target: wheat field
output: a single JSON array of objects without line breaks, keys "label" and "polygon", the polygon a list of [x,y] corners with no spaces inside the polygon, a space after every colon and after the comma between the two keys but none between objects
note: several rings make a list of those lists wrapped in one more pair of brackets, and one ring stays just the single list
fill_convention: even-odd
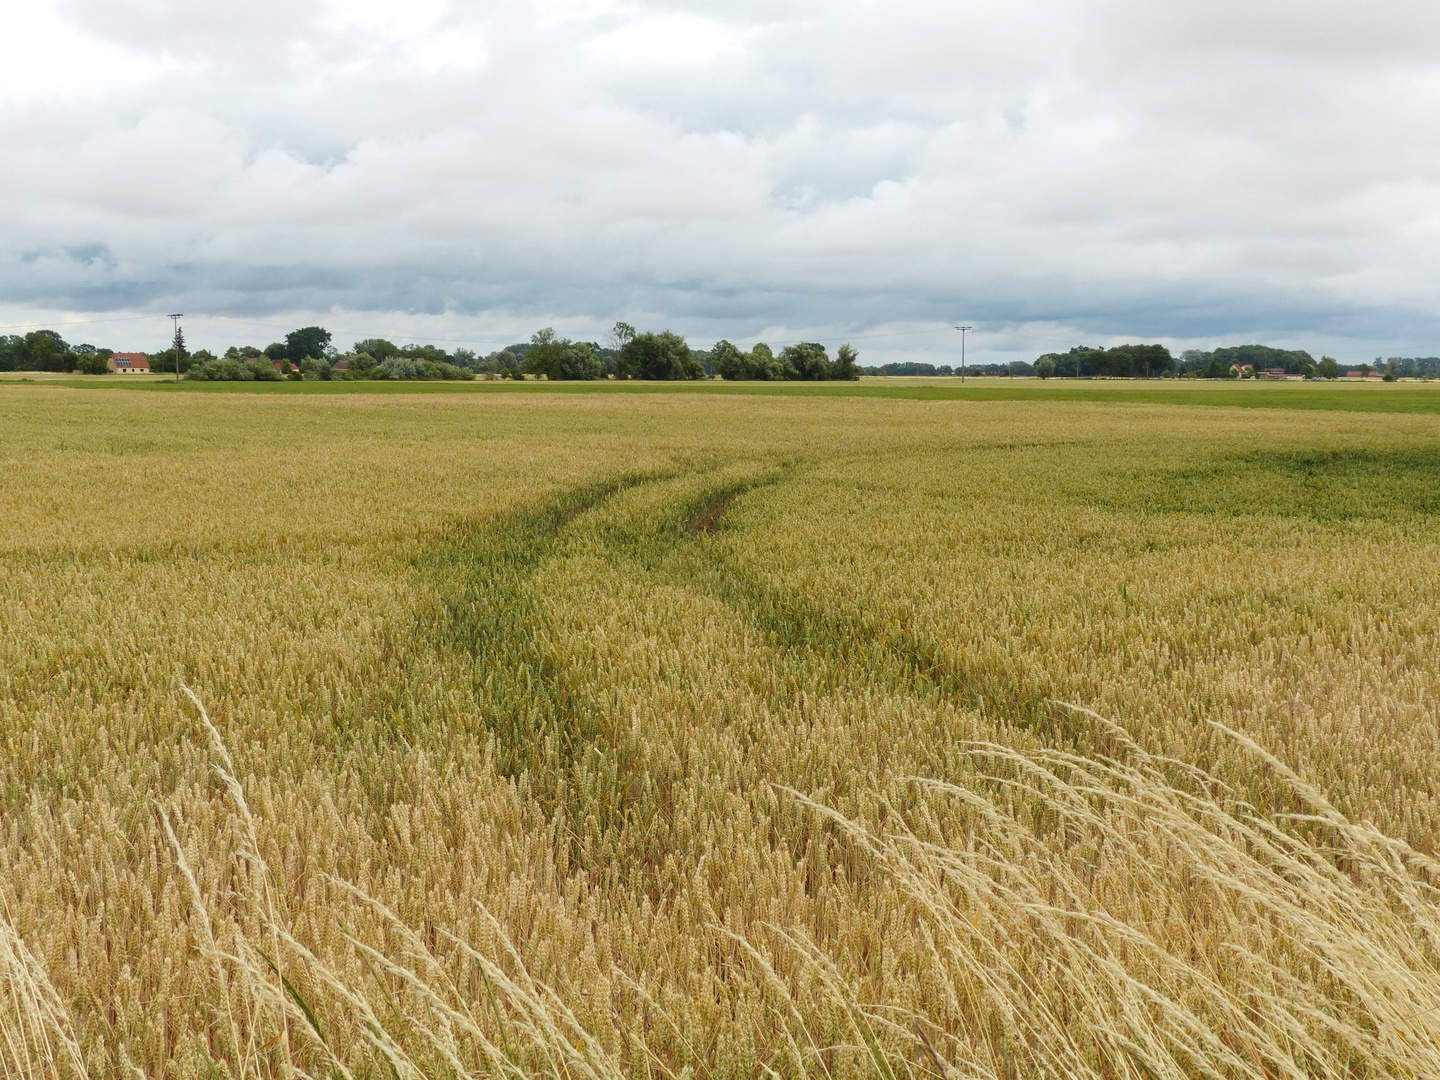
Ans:
[{"label": "wheat field", "polygon": [[1440,416],[1097,403],[666,395],[170,395],[34,386],[0,400],[0,1075],[22,1077],[654,1078],[1417,1077],[1440,1075],[1440,819],[1436,652],[1440,637]]}]

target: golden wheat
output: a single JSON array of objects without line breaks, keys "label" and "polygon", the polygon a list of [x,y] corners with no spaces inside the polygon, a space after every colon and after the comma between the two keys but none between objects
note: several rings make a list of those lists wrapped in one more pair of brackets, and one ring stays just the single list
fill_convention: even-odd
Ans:
[{"label": "golden wheat", "polygon": [[89,395],[47,387],[6,395],[0,477],[0,769],[4,1071],[20,1075],[271,1076],[773,1075],[1416,1076],[1440,1072],[1433,850],[1438,842],[1435,541],[1425,488],[1440,455],[1432,418],[1100,405],[691,397]]}]

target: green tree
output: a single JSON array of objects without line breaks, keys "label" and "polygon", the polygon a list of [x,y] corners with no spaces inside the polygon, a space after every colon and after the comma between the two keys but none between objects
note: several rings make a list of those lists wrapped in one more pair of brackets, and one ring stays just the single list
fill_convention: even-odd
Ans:
[{"label": "green tree", "polygon": [[624,377],[660,380],[675,380],[703,377],[703,368],[691,358],[689,348],[683,337],[668,331],[657,333],[649,332],[637,335],[625,343],[618,358],[617,373]]},{"label": "green tree", "polygon": [[553,329],[546,327],[532,336],[530,349],[526,353],[522,365],[525,372],[544,376],[552,381],[565,380],[591,380],[600,378],[603,373],[603,364],[598,352],[592,344],[557,337]]},{"label": "green tree", "polygon": [[1047,379],[1054,376],[1056,369],[1056,363],[1053,357],[1046,355],[1038,358],[1034,366],[1036,375],[1042,379]]},{"label": "green tree", "polygon": [[183,330],[177,329],[175,343],[168,349],[150,356],[150,365],[153,372],[177,373],[184,374],[195,365],[190,353],[185,344]]},{"label": "green tree", "polygon": [[837,355],[832,372],[832,377],[837,380],[852,381],[859,378],[858,352],[847,342],[837,350]]},{"label": "green tree", "polygon": [[624,347],[636,337],[636,328],[627,322],[617,321],[606,336],[606,341],[609,348],[616,353],[623,351]]},{"label": "green tree", "polygon": [[760,342],[755,345],[747,356],[749,374],[745,377],[767,381],[786,379],[786,365],[774,355],[768,344]]},{"label": "green tree", "polygon": [[[468,368],[441,361],[421,361],[422,377],[428,379],[457,380],[473,380],[475,373]],[[343,373],[337,372],[335,377],[344,377]]]},{"label": "green tree", "polygon": [[24,360],[17,370],[27,370],[57,372],[64,370],[64,357],[70,346],[54,331],[45,329],[31,332],[24,337]]},{"label": "green tree", "polygon": [[559,356],[562,345],[553,328],[545,327],[533,334],[530,342],[530,346],[521,363],[522,370],[530,374],[548,374],[552,368],[558,368]]},{"label": "green tree", "polygon": [[423,368],[413,360],[402,356],[395,356],[382,361],[372,374],[372,377],[384,379],[415,379],[423,376]]},{"label": "green tree", "polygon": [[285,348],[285,357],[298,364],[306,358],[321,359],[331,340],[331,334],[320,326],[311,326],[297,329],[286,335]]},{"label": "green tree", "polygon": [[437,363],[449,363],[451,356],[438,346],[428,345],[407,344],[400,351],[400,355],[417,361]]},{"label": "green tree", "polygon": [[1251,366],[1258,372],[1279,368],[1290,374],[1300,374],[1307,364],[1313,364],[1313,357],[1307,352],[1300,350],[1284,350],[1257,344],[1218,348],[1213,353],[1227,368],[1232,364],[1238,367]]},{"label": "green tree", "polygon": [[300,361],[297,366],[302,376],[314,378],[321,381],[331,381],[334,375],[332,366],[325,357],[304,356]]},{"label": "green tree", "polygon": [[1104,351],[1086,346],[1075,346],[1065,353],[1049,353],[1044,355],[1049,357],[1056,363],[1056,374],[1069,377],[1082,377],[1096,372],[1094,358],[1098,355],[1103,355]]},{"label": "green tree", "polygon": [[1174,365],[1174,359],[1167,347],[1159,343],[1147,345],[1140,344],[1117,347],[1127,352],[1131,363],[1131,374],[1141,377],[1152,378],[1172,369]]},{"label": "green tree", "polygon": [[800,343],[784,347],[779,358],[788,369],[787,374],[789,378],[802,380],[823,381],[832,378],[833,365],[823,345],[816,343]]},{"label": "green tree", "polygon": [[1088,366],[1097,374],[1118,377],[1134,377],[1151,378],[1171,369],[1175,362],[1167,347],[1159,344],[1125,344],[1102,350],[1086,350]]},{"label": "green tree", "polygon": [[398,346],[386,339],[380,338],[369,338],[354,343],[354,352],[358,354],[366,354],[380,361],[401,355],[401,351]]},{"label": "green tree", "polygon": [[[176,351],[172,348],[159,352],[150,354],[150,367],[152,372],[161,373],[174,373],[176,369]],[[179,371],[182,375],[192,369],[193,361],[188,352],[182,351],[179,357]]]},{"label": "green tree", "polygon": [[558,377],[567,380],[594,380],[602,378],[604,374],[604,364],[598,350],[592,342],[567,342],[561,356]]},{"label": "green tree", "polygon": [[1327,356],[1323,356],[1316,369],[1318,374],[1327,379],[1335,379],[1340,377],[1341,371],[1338,363],[1333,357]]},{"label": "green tree", "polygon": [[722,339],[715,344],[711,351],[712,363],[718,376],[726,380],[738,380],[752,378],[748,357],[736,346],[727,340]]},{"label": "green tree", "polygon": [[634,373],[631,366],[631,357],[626,357],[625,348],[636,337],[636,329],[631,324],[618,320],[606,336],[608,352],[604,359],[606,373],[612,374],[618,379],[627,379],[633,377]]}]

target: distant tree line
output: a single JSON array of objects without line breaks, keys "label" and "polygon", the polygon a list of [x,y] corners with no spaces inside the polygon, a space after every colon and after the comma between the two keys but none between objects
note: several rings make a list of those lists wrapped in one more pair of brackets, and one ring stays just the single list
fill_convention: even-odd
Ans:
[{"label": "distant tree line", "polygon": [[1278,370],[1290,375],[1315,375],[1324,359],[1318,363],[1311,354],[1302,350],[1286,350],[1255,344],[1218,348],[1211,351],[1187,350],[1181,354],[1176,372],[1183,377],[1217,379],[1237,377],[1247,366],[1257,373]]},{"label": "distant tree line", "polygon": [[858,352],[848,344],[840,346],[833,362],[824,346],[818,343],[799,343],[783,347],[777,356],[765,343],[758,343],[746,352],[728,341],[720,340],[710,351],[709,357],[716,373],[723,379],[775,381],[788,380],[819,381],[849,381],[859,378]]},{"label": "distant tree line", "polygon": [[1104,349],[1080,345],[1064,353],[1048,353],[1036,359],[1034,370],[1037,376],[1150,378],[1172,376],[1194,379],[1227,379],[1277,372],[1289,375],[1331,379],[1341,377],[1350,371],[1378,372],[1388,379],[1404,377],[1432,377],[1440,375],[1440,358],[1392,358],[1383,362],[1377,356],[1375,364],[1344,365],[1328,355],[1318,361],[1308,352],[1253,344],[1224,347],[1211,350],[1186,350],[1177,359],[1163,345],[1127,344]]},{"label": "distant tree line", "polygon": [[[724,339],[708,350],[693,350],[682,336],[669,331],[639,332],[630,324],[618,321],[607,336],[607,347],[557,337],[549,327],[536,333],[527,347],[508,347],[521,371],[554,379],[600,379],[692,380],[715,376],[728,380],[853,380],[860,374],[856,352],[849,344],[840,347],[833,361],[821,343],[801,343],[785,346],[777,355],[766,343],[758,343],[747,351]],[[496,363],[505,363],[504,353],[495,356]]]},{"label": "distant tree line", "polygon": [[0,335],[0,371],[28,371],[95,374],[108,373],[108,360],[114,351],[89,344],[69,345],[55,330],[42,329],[23,335]]},{"label": "distant tree line", "polygon": [[[204,349],[189,351],[179,333],[176,347],[147,354],[152,372],[181,374],[194,380],[359,379],[390,380],[542,377],[549,380],[639,379],[684,380],[717,377],[728,380],[851,380],[861,376],[954,376],[959,368],[920,362],[901,362],[861,368],[855,349],[843,344],[833,358],[820,343],[795,343],[774,351],[763,342],[746,350],[723,339],[707,350],[691,349],[684,337],[669,331],[639,332],[629,323],[617,322],[602,343],[562,338],[551,328],[540,329],[526,342],[509,345],[483,356],[463,346],[448,352],[434,345],[398,344],[379,337],[358,341],[344,354],[332,346],[332,333],[319,326],[300,327],[268,346],[230,346],[221,356]],[[1105,348],[1078,346],[1063,353],[1046,353],[1033,362],[969,365],[965,373],[978,376],[1101,377],[1223,379],[1275,371],[1308,377],[1339,378],[1352,371],[1381,374],[1386,378],[1440,378],[1440,357],[1376,357],[1374,363],[1342,364],[1328,356],[1316,361],[1309,352],[1253,344],[1183,352],[1177,359],[1161,344],[1126,344]],[[114,350],[89,344],[70,345],[54,330],[42,329],[22,335],[0,335],[0,370],[106,374]]]},{"label": "distant tree line", "polygon": [[1126,344],[1107,348],[1077,346],[1064,353],[1047,353],[1038,358],[1034,365],[1035,373],[1044,379],[1053,376],[1082,378],[1097,377],[1157,378],[1173,371],[1176,362],[1167,347],[1157,344]]},{"label": "distant tree line", "polygon": [[[1431,378],[1440,377],[1440,357],[1388,357],[1383,363],[1385,372],[1399,378]],[[1381,370],[1382,361],[1380,357],[1375,357],[1375,370]],[[1354,370],[1348,366],[1345,370]]]},{"label": "distant tree line", "polygon": [[[823,345],[808,342],[786,346],[777,354],[762,342],[745,351],[724,339],[708,350],[692,349],[684,337],[670,331],[642,332],[621,321],[611,329],[605,345],[561,337],[549,326],[536,332],[529,342],[512,344],[484,356],[464,347],[448,352],[434,345],[397,344],[381,337],[359,340],[344,354],[332,346],[332,333],[319,326],[301,327],[268,346],[230,346],[221,356],[204,349],[189,351],[180,332],[171,348],[147,354],[153,372],[180,374],[190,380],[239,381],[293,379],[346,380],[473,379],[478,375],[516,379],[581,380],[612,379],[687,380],[707,378],[781,380],[850,380],[859,377],[858,354],[850,345],[841,346],[833,360]],[[53,331],[41,330],[22,337],[0,337],[0,371],[26,370],[106,374],[112,350],[83,345],[72,348]]]},{"label": "distant tree line", "polygon": [[1363,374],[1378,373],[1388,380],[1400,378],[1432,378],[1440,376],[1440,357],[1376,358],[1374,363],[1342,364],[1333,357],[1323,356],[1317,362],[1309,352],[1301,350],[1284,350],[1261,345],[1243,345],[1216,349],[1212,351],[1186,350],[1180,358],[1179,373],[1185,377],[1218,379],[1239,377],[1248,366],[1256,373],[1275,371],[1312,378],[1336,379],[1355,370]]},{"label": "distant tree line", "polygon": [[[962,374],[961,368],[948,365],[937,365],[921,362],[898,362],[879,366],[864,367],[861,373],[870,376],[953,376]],[[969,375],[1013,377],[1028,376],[1035,374],[1034,365],[1021,361],[1015,361],[1003,364],[973,364],[965,367],[964,373]]]}]

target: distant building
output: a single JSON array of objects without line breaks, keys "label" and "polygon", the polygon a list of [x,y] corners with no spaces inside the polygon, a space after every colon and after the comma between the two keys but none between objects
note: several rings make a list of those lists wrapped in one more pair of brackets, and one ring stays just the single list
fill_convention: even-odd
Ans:
[{"label": "distant building", "polygon": [[141,353],[115,353],[110,356],[108,363],[110,370],[118,374],[150,373],[151,367],[147,356]]},{"label": "distant building", "polygon": [[1383,379],[1383,374],[1378,371],[1365,372],[1358,370],[1352,370],[1345,373],[1346,378],[1364,379]]},{"label": "distant building", "polygon": [[340,359],[335,362],[333,366],[333,370],[342,371],[348,371],[349,363],[347,359]]}]

